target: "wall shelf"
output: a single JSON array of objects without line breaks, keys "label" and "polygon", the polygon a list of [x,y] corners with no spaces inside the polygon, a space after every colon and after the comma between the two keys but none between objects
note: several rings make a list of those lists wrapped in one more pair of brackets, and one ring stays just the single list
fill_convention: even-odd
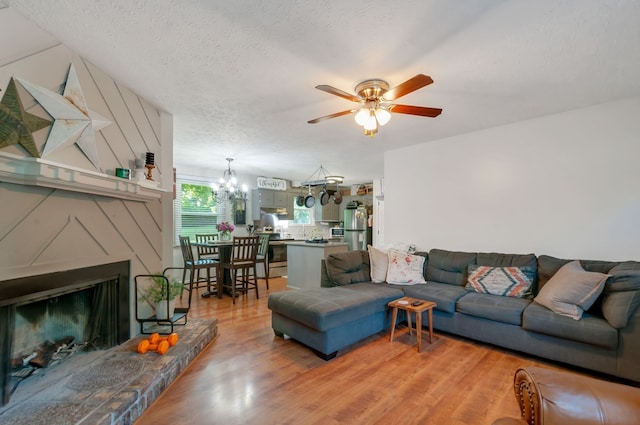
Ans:
[{"label": "wall shelf", "polygon": [[46,160],[39,158],[23,157],[0,151],[0,181],[16,184],[44,187],[88,194],[100,195],[114,198],[144,202],[159,199],[164,190],[158,187],[156,182],[140,182],[108,175]]}]

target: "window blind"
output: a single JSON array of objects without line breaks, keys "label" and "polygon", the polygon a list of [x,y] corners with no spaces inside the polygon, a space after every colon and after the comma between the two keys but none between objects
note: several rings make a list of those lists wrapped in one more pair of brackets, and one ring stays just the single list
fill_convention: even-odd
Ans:
[{"label": "window blind", "polygon": [[174,232],[174,244],[179,245],[179,236],[189,236],[193,242],[196,234],[206,234],[217,233],[216,224],[223,221],[229,221],[230,209],[228,201],[218,202],[218,197],[212,193],[210,185],[214,181],[210,179],[176,175],[176,197],[173,204]]}]

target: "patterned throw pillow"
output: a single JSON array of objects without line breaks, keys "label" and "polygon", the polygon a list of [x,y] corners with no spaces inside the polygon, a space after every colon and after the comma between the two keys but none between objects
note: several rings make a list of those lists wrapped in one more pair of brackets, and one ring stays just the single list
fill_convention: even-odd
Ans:
[{"label": "patterned throw pillow", "polygon": [[468,280],[465,289],[481,293],[522,298],[530,298],[532,295],[532,286],[535,279],[536,271],[535,267],[528,266],[522,267],[494,267],[475,265],[468,265]]},{"label": "patterned throw pillow", "polygon": [[420,283],[426,283],[424,276],[424,267],[425,257],[418,255],[409,254],[401,251],[389,250],[388,254],[389,260],[387,274],[387,283],[392,284],[414,285]]}]

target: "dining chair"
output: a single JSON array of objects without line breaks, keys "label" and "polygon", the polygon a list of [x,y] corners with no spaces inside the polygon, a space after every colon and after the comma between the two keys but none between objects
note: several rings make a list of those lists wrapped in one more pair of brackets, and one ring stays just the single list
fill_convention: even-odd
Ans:
[{"label": "dining chair", "polygon": [[[204,244],[218,240],[218,234],[195,234],[197,260],[205,259],[219,260],[220,257],[218,247],[216,246],[204,246]],[[199,281],[203,279],[200,274],[201,270],[197,270],[197,276],[196,281]],[[216,275],[214,274],[211,278],[212,281],[216,281]]]},{"label": "dining chair", "polygon": [[268,234],[259,235],[259,242],[257,254],[256,259],[256,263],[258,264],[262,263],[264,267],[266,286],[267,290],[269,289],[269,262],[268,255],[269,243],[270,239]]},{"label": "dining chair", "polygon": [[223,262],[219,264],[225,269],[230,269],[231,277],[230,287],[233,303],[235,305],[236,291],[246,293],[254,288],[256,293],[256,298],[259,298],[259,293],[256,276],[256,260],[259,240],[259,236],[250,236],[246,237],[233,237],[231,256],[229,262]]},{"label": "dining chair", "polygon": [[[196,260],[193,255],[193,251],[189,236],[179,236],[179,238],[184,264],[183,278],[182,281],[185,282],[187,271],[189,271],[189,301],[191,301],[191,293],[193,289],[201,287],[200,283],[206,283],[207,291],[211,294],[211,268],[217,267],[219,263],[218,260],[204,258]],[[201,278],[199,272],[201,270],[205,270],[206,274],[206,278]]]},{"label": "dining chair", "polygon": [[198,244],[196,247],[196,251],[198,255],[198,259],[219,259],[219,254],[217,246],[204,246],[199,244],[204,244],[210,242],[218,240],[218,234],[196,234],[195,239]]}]

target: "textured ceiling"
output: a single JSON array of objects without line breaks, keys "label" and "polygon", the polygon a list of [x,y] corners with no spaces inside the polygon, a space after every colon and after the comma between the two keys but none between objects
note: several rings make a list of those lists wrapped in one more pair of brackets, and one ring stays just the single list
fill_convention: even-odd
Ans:
[{"label": "textured ceiling", "polygon": [[[298,181],[307,179],[321,164],[331,173],[344,175],[349,183],[365,182],[382,175],[384,151],[640,94],[640,2],[635,0],[502,1],[492,0],[347,1],[295,0],[194,1],[176,0],[3,0],[46,31],[174,117],[174,163],[182,173],[197,174],[199,169],[225,169],[225,157],[235,157],[234,169],[242,173],[286,178]],[[434,119],[398,114],[373,138],[365,137],[350,115],[311,125],[306,120],[351,108],[352,103],[313,88],[323,83],[351,92],[362,79],[383,78],[393,87],[418,73],[430,75],[436,83],[403,97],[401,103],[444,108],[442,115]]]}]

